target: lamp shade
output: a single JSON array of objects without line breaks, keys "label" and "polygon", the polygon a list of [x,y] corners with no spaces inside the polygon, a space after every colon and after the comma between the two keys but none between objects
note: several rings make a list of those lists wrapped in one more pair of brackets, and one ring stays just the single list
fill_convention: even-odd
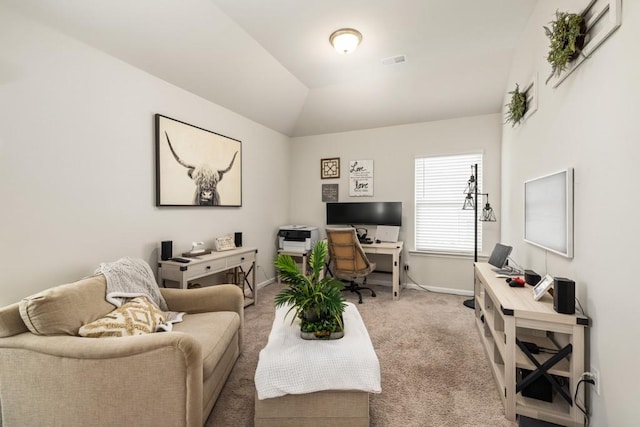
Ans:
[{"label": "lamp shade", "polygon": [[348,28],[345,28],[334,31],[329,38],[330,42],[338,52],[346,55],[352,53],[357,48],[360,43],[362,39],[362,34],[358,31],[354,29]]},{"label": "lamp shade", "polygon": [[487,202],[484,207],[481,214],[480,221],[487,222],[496,222],[496,218],[493,209],[488,202]]}]

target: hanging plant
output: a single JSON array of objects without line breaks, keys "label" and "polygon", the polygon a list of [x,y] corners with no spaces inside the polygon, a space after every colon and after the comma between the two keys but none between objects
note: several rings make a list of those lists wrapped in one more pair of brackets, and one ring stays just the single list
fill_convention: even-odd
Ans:
[{"label": "hanging plant", "polygon": [[516,82],[516,87],[514,91],[508,92],[511,95],[511,99],[509,103],[505,105],[507,107],[506,116],[506,123],[512,123],[512,127],[521,122],[527,110],[526,94],[519,91],[519,86]]},{"label": "hanging plant", "polygon": [[552,65],[552,72],[546,82],[548,82],[554,75],[559,76],[561,72],[565,70],[568,64],[578,56],[583,47],[586,31],[586,25],[582,16],[574,13],[562,12],[556,11],[556,20],[551,22],[550,28],[545,26],[544,28],[546,36],[550,39],[550,49],[547,56],[547,61]]}]

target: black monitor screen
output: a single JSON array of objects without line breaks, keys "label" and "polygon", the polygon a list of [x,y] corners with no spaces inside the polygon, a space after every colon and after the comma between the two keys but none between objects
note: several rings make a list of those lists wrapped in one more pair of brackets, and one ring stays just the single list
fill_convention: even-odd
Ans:
[{"label": "black monitor screen", "polygon": [[402,206],[402,202],[356,202],[354,203],[327,203],[326,208],[326,215],[327,225],[378,225],[401,226]]},{"label": "black monitor screen", "polygon": [[497,243],[494,248],[492,252],[489,260],[489,264],[500,269],[501,269],[507,265],[507,260],[512,250],[511,246],[504,245]]}]

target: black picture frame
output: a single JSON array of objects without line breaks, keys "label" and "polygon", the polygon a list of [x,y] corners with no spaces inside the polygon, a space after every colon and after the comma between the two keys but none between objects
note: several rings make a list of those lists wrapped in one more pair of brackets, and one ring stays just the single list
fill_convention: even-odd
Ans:
[{"label": "black picture frame", "polygon": [[155,114],[156,176],[156,206],[189,206],[204,207],[209,206],[242,207],[242,141],[159,114]]},{"label": "black picture frame", "polygon": [[335,179],[340,178],[340,158],[322,158],[321,161],[320,171],[321,173],[321,179]]}]

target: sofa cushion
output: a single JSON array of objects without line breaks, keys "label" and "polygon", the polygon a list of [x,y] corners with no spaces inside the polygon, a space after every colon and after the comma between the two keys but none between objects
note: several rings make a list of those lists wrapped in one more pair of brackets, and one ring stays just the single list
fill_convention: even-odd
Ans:
[{"label": "sofa cushion", "polygon": [[115,306],[106,301],[106,281],[103,275],[97,275],[71,283],[51,288],[34,295],[24,298],[19,304],[20,315],[27,328],[33,333],[39,335],[77,335],[80,327],[85,324],[95,320],[114,310]]},{"label": "sofa cushion", "polygon": [[97,338],[104,337],[116,337],[142,335],[156,332],[158,325],[165,322],[166,318],[163,312],[156,307],[147,297],[141,296],[132,299],[103,317],[82,326],[79,330],[78,335],[85,337]]},{"label": "sofa cushion", "polygon": [[240,316],[235,312],[221,311],[205,313],[188,314],[183,317],[183,322],[174,324],[173,331],[186,333],[195,338],[201,344],[203,359],[203,372],[204,378],[209,377],[212,373],[240,327]]}]

